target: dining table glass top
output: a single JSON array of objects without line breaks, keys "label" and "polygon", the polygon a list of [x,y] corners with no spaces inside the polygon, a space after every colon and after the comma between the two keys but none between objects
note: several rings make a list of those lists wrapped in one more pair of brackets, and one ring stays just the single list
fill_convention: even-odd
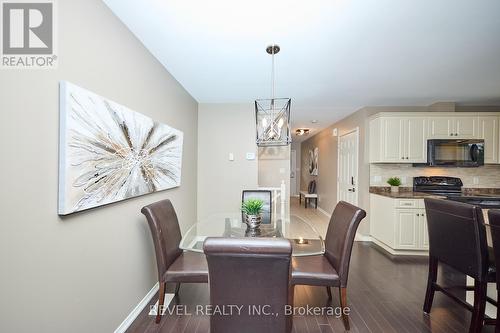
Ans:
[{"label": "dining table glass top", "polygon": [[324,253],[324,240],[315,228],[301,217],[291,214],[289,208],[288,204],[278,204],[278,208],[270,213],[264,213],[262,223],[258,229],[249,229],[244,222],[244,215],[240,212],[213,214],[200,220],[188,229],[182,238],[180,248],[184,250],[198,252],[203,252],[203,243],[206,237],[261,237],[284,238],[291,240],[293,250],[292,256],[303,256],[320,255]]}]

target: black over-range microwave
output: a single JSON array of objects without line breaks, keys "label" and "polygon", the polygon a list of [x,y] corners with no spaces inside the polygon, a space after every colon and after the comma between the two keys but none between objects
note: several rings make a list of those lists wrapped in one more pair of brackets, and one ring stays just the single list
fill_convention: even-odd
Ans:
[{"label": "black over-range microwave", "polygon": [[433,139],[427,141],[428,147],[427,153],[428,157],[427,161],[429,166],[445,166],[468,167],[476,167],[484,165],[484,140],[472,139]]}]

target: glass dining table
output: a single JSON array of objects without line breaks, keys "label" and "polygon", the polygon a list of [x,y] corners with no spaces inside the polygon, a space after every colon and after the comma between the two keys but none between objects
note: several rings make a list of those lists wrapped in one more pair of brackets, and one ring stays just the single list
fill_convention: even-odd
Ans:
[{"label": "glass dining table", "polygon": [[288,204],[278,204],[272,213],[263,214],[263,221],[259,228],[250,230],[244,222],[244,217],[241,212],[223,213],[213,214],[201,219],[191,227],[183,236],[180,244],[180,248],[187,251],[203,252],[203,243],[206,237],[260,237],[283,238],[291,240],[292,248],[292,256],[305,256],[320,255],[324,253],[324,243],[323,239],[314,226],[298,216],[291,214]]}]

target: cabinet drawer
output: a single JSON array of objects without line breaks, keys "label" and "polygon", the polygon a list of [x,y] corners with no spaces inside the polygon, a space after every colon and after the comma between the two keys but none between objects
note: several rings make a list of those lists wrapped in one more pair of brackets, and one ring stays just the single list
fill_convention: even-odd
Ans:
[{"label": "cabinet drawer", "polygon": [[397,199],[396,202],[396,208],[420,208],[419,205],[419,201],[421,200],[415,199]]}]

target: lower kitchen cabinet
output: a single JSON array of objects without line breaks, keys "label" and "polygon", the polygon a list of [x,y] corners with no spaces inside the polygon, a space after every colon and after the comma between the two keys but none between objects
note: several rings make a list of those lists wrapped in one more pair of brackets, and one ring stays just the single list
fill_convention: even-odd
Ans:
[{"label": "lower kitchen cabinet", "polygon": [[428,238],[427,223],[423,199],[407,199],[391,198],[376,194],[370,194],[370,215],[371,235],[374,242],[392,254],[411,255],[427,255],[429,245]]}]

